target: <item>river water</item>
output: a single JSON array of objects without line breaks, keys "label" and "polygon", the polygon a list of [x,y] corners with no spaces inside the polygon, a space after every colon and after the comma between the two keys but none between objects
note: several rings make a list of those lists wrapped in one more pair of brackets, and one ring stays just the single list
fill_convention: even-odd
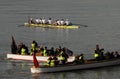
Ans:
[{"label": "river water", "polygon": [[[11,43],[11,35],[13,35],[15,39],[16,43],[22,42],[28,46],[30,49],[30,45],[33,40],[37,41],[39,45],[46,46],[49,48],[52,47],[56,47],[60,46],[69,48],[69,49],[73,50],[74,54],[78,54],[82,53],[86,54],[85,58],[90,58],[89,54],[90,55],[92,55],[96,44],[99,44],[101,48],[105,48],[105,52],[108,51],[120,51],[120,43],[119,45],[120,39],[120,29],[120,0],[68,0],[1,0],[0,3],[0,37],[1,35],[0,42],[0,71],[1,69],[0,75],[0,79],[53,79],[119,79],[120,77],[120,67],[118,66],[103,68],[88,70],[81,70],[69,72],[50,73],[42,74],[31,74],[30,71],[30,67],[34,64],[29,62],[24,61],[20,62],[16,61],[10,61],[6,59],[6,54],[10,52],[11,51],[10,47]],[[46,18],[46,19],[50,17],[56,19],[60,19],[62,18],[71,20],[73,24],[80,25],[80,29],[52,29],[35,27],[26,27],[22,26],[25,21],[26,23],[29,17],[36,18],[42,17]]]}]

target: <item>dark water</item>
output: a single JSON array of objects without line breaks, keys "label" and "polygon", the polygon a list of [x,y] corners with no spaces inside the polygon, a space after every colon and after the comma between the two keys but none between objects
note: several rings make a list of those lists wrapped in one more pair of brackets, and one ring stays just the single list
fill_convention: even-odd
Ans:
[{"label": "dark water", "polygon": [[[1,35],[0,42],[0,71],[1,69],[0,75],[0,79],[41,79],[39,78],[46,79],[90,79],[88,78],[95,79],[119,79],[120,77],[120,67],[118,66],[105,68],[90,70],[68,72],[56,73],[50,73],[44,74],[34,75],[30,73],[30,68],[32,64],[33,63],[24,62],[20,62],[10,61],[6,60],[6,55],[9,51],[10,53],[11,35],[13,35],[14,36],[17,43],[21,42],[25,43],[29,48],[32,41],[32,40],[36,40],[37,41],[39,45],[48,46],[48,48],[52,47],[57,47],[60,45],[63,47],[67,47],[74,51],[75,54],[81,54],[79,53],[89,54],[93,54],[93,50],[96,44],[99,44],[101,48],[105,48],[105,51],[120,51],[120,43],[119,45],[120,39],[120,30],[119,32],[120,26],[120,1],[118,0],[65,0],[9,0],[1,0],[0,3],[0,37]],[[84,25],[79,29],[51,29],[43,28],[35,27],[37,28],[29,27],[24,27],[19,25],[21,25],[28,20],[29,17],[37,18],[40,17],[50,18],[49,17],[56,19],[61,18],[69,19],[75,24],[80,25]],[[84,27],[87,25],[89,27]]]}]

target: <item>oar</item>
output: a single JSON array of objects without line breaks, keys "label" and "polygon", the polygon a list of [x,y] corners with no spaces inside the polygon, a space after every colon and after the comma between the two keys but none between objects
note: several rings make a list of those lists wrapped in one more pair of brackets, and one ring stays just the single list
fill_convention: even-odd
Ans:
[{"label": "oar", "polygon": [[[28,20],[30,20],[30,16],[28,16]],[[30,23],[28,26],[30,27]],[[28,23],[29,23],[29,22],[28,21]]]},{"label": "oar", "polygon": [[81,24],[77,24],[80,25],[82,27],[88,27],[88,25]]},{"label": "oar", "polygon": [[23,27],[25,25],[23,24],[19,25],[16,27]]}]

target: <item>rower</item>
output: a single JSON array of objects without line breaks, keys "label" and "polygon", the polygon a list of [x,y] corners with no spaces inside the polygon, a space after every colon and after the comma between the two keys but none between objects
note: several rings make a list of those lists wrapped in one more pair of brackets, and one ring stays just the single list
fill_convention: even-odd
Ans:
[{"label": "rower", "polygon": [[83,54],[80,54],[79,59],[79,60],[81,64],[84,63],[84,58]]},{"label": "rower", "polygon": [[104,51],[103,53],[104,49],[105,48],[100,49],[98,44],[97,43],[95,50],[94,48],[95,53],[94,56],[96,59],[97,60],[103,60],[104,58]]},{"label": "rower", "polygon": [[41,17],[40,20],[40,24],[43,24],[42,19]]},{"label": "rower", "polygon": [[30,18],[28,21],[29,24],[33,24],[34,23],[33,18]]},{"label": "rower", "polygon": [[55,59],[52,58],[51,63],[50,61],[50,66],[53,67],[55,66]]},{"label": "rower", "polygon": [[50,65],[52,58],[51,56],[50,56],[47,61],[47,66],[51,66]]},{"label": "rower", "polygon": [[23,44],[24,43],[20,42],[17,47],[19,47],[17,49],[17,53],[20,54],[21,54],[21,51]]},{"label": "rower", "polygon": [[43,51],[43,56],[48,56],[48,51],[46,46]]},{"label": "rower", "polygon": [[52,19],[50,17],[48,20],[48,24],[52,25],[50,24],[52,24]]},{"label": "rower", "polygon": [[51,58],[53,57],[50,56],[47,61],[47,66],[49,66],[54,67],[54,66],[58,65],[58,59],[55,57]]},{"label": "rower", "polygon": [[94,50],[94,56],[97,61],[101,60],[100,59],[100,55],[98,51],[96,50]]},{"label": "rower", "polygon": [[61,25],[61,21],[59,20],[57,20],[57,25]]},{"label": "rower", "polygon": [[34,40],[33,39],[31,46],[31,55],[33,51],[34,52],[36,53],[38,51],[37,47],[38,49],[38,45],[36,41]]},{"label": "rower", "polygon": [[60,60],[62,65],[64,65],[67,61],[68,55],[66,54],[64,49],[62,49],[60,53]]},{"label": "rower", "polygon": [[40,24],[40,19],[35,19],[36,24]]},{"label": "rower", "polygon": [[26,45],[25,47],[24,43],[21,49],[21,55],[28,55],[28,49]]},{"label": "rower", "polygon": [[65,24],[64,19],[61,19],[60,24],[63,25]]},{"label": "rower", "polygon": [[43,18],[42,21],[43,24],[46,24],[47,23],[45,18]]},{"label": "rower", "polygon": [[119,56],[118,51],[116,51],[113,53],[114,57],[115,58],[116,58],[120,57],[120,54]]},{"label": "rower", "polygon": [[55,60],[54,64],[55,64],[56,67],[59,63],[59,61],[57,57],[56,56],[55,54],[53,57],[53,60]]},{"label": "rower", "polygon": [[84,58],[83,54],[79,54],[81,55],[76,56],[74,61],[73,62],[73,63],[78,64],[83,64],[84,62]]},{"label": "rower", "polygon": [[68,25],[66,26],[73,24],[67,19],[66,18],[65,25]]}]

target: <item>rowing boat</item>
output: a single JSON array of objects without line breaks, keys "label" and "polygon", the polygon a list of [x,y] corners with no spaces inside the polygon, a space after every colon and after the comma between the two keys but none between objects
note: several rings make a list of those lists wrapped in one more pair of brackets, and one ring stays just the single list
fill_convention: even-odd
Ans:
[{"label": "rowing boat", "polygon": [[36,68],[35,66],[34,66],[30,68],[32,74],[33,73],[41,73],[56,72],[69,71],[78,70],[89,69],[101,67],[111,66],[115,65],[119,65],[120,63],[120,58],[115,58],[113,59],[105,60],[97,61],[93,60],[95,61],[91,61],[87,60],[84,64],[73,64],[59,65],[54,67],[42,66]]},{"label": "rowing boat", "polygon": [[57,28],[66,29],[64,28],[69,29],[81,28],[79,27],[81,26],[73,25],[67,25],[69,26],[65,25],[56,25],[44,24],[34,24],[24,23],[24,26],[32,26],[37,27],[50,28]]},{"label": "rowing boat", "polygon": [[[11,60],[9,59],[14,60],[22,60],[25,61],[23,60],[28,61],[33,61],[33,56],[31,55],[23,55],[17,54],[7,53],[7,59]],[[50,56],[36,56],[37,60],[40,62],[46,62],[49,57]],[[68,61],[68,62],[72,62],[75,58],[75,56],[69,56]],[[60,59],[58,56],[58,61]]]}]

